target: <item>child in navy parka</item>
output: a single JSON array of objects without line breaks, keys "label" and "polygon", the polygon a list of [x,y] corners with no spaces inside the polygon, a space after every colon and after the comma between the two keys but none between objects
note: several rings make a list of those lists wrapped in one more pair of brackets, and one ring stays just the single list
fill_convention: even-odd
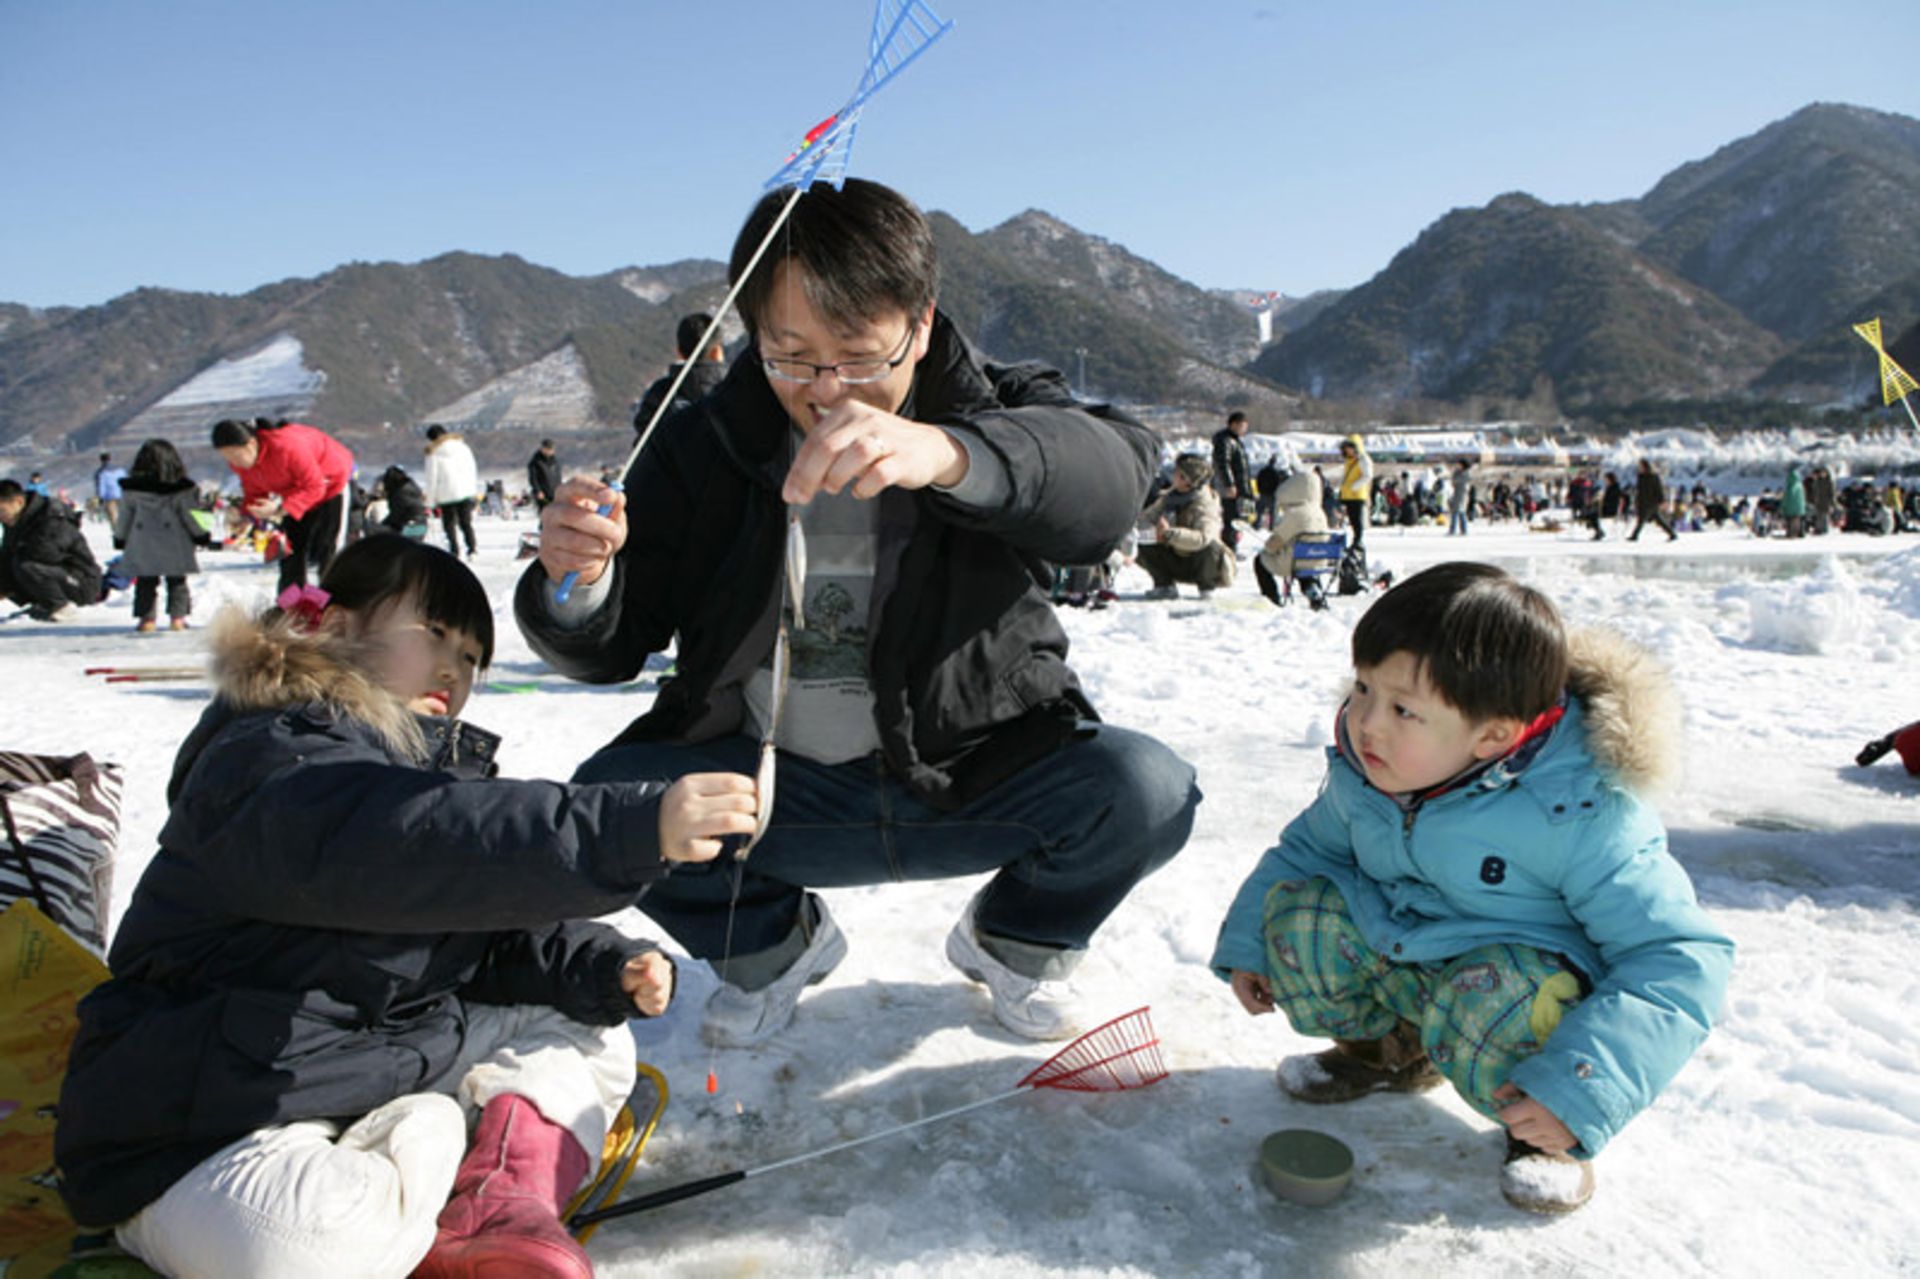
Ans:
[{"label": "child in navy parka", "polygon": [[110,949],[111,979],[84,1000],[61,1101],[55,1149],[70,1210],[164,1273],[222,1275],[590,1275],[590,1263],[557,1220],[560,1207],[585,1177],[635,1076],[628,1017],[661,1013],[673,993],[673,965],[656,947],[584,918],[624,908],[675,861],[713,858],[721,835],[752,830],[752,779],[727,775],[586,785],[492,779],[495,739],[456,719],[492,649],[492,611],[478,579],[448,553],[385,533],[358,541],[334,559],[321,588],[290,587],[260,621],[229,612],[212,631],[216,699],[181,750],[169,789],[170,815]]}]

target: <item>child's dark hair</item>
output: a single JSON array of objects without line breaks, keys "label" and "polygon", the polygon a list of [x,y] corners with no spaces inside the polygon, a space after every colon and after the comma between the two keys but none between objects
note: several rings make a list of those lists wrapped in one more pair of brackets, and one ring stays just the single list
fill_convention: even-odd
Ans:
[{"label": "child's dark hair", "polygon": [[130,477],[165,485],[177,484],[188,479],[184,464],[175,446],[167,440],[155,437],[144,442],[138,451],[131,468]]},{"label": "child's dark hair", "polygon": [[1529,721],[1555,705],[1567,680],[1568,660],[1564,626],[1556,608],[1544,595],[1492,565],[1452,561],[1428,568],[1393,587],[1363,615],[1352,635],[1352,661],[1357,668],[1376,667],[1398,651],[1415,657],[1424,677],[1448,704],[1474,724],[1501,717]]},{"label": "child's dark hair", "polygon": [[[932,228],[914,203],[884,185],[850,178],[837,190],[826,182],[815,182],[796,203],[784,227],[779,251],[763,257],[739,293],[738,310],[750,333],[757,337],[771,302],[776,265],[789,259],[800,268],[807,299],[830,325],[860,326],[891,310],[903,311],[916,322],[936,297],[939,272]],[[794,189],[789,185],[767,193],[753,209],[737,237],[729,263],[728,281],[736,283]]]},{"label": "child's dark hair", "polygon": [[494,622],[491,604],[480,581],[460,559],[440,548],[391,533],[377,533],[353,542],[333,558],[319,585],[330,596],[329,602],[365,614],[398,600],[411,599],[425,619],[469,634],[481,643],[481,667],[490,665],[494,649]]}]

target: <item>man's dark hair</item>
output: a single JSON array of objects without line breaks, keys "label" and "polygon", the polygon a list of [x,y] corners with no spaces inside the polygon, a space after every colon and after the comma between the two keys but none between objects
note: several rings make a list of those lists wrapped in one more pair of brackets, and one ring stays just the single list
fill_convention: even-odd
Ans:
[{"label": "man's dark hair", "polygon": [[435,441],[447,434],[446,428],[441,424],[435,423],[427,426],[425,430],[425,438],[430,441]]},{"label": "man's dark hair", "polygon": [[1556,704],[1567,679],[1568,660],[1564,626],[1552,601],[1499,568],[1482,563],[1450,562],[1428,568],[1388,590],[1361,618],[1352,635],[1352,659],[1356,668],[1376,667],[1397,652],[1409,653],[1442,699],[1475,724],[1502,717],[1530,721]]},{"label": "man's dark hair", "polygon": [[99,461],[104,464],[111,461],[111,454],[108,452],[103,452],[99,454]]},{"label": "man's dark hair", "polygon": [[1230,427],[1237,423],[1249,421],[1248,416],[1244,411],[1235,411],[1230,413],[1225,423]]},{"label": "man's dark hair", "polygon": [[25,496],[25,490],[19,482],[10,478],[0,479],[0,501],[9,500]]},{"label": "man's dark hair", "polygon": [[476,576],[457,557],[437,547],[393,533],[383,532],[354,541],[333,558],[320,583],[335,604],[364,613],[397,601],[411,599],[426,620],[466,632],[481,643],[481,667],[490,666],[495,640],[493,612],[487,594]]},{"label": "man's dark hair", "polygon": [[[829,324],[857,328],[892,310],[917,319],[937,296],[939,277],[937,253],[930,225],[915,204],[885,186],[849,177],[841,189],[816,181],[794,206],[784,227],[740,291],[737,308],[751,335],[756,336],[769,308],[777,265],[788,261],[799,267],[809,302]],[[794,190],[789,185],[767,193],[753,209],[737,237],[729,263],[729,283],[736,282]]]},{"label": "man's dark hair", "polygon": [[554,440],[550,437],[541,439],[539,446],[541,448],[553,448],[555,444]]},{"label": "man's dark hair", "polygon": [[675,337],[677,351],[683,360],[693,359],[703,354],[697,347],[712,322],[711,314],[695,313],[683,317],[677,324]]},{"label": "man's dark hair", "polygon": [[224,419],[215,423],[211,432],[211,443],[216,449],[230,447],[241,447],[255,440],[254,429],[246,424],[234,419]]}]

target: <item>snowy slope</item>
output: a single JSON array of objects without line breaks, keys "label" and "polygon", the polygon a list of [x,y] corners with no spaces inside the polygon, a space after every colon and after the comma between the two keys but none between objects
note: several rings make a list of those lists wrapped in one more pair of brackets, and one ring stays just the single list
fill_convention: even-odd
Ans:
[{"label": "snowy slope", "polygon": [[[1067,612],[1076,665],[1107,719],[1156,732],[1197,766],[1206,796],[1190,846],[1118,911],[1081,971],[1092,1005],[1115,1014],[1150,1002],[1174,1075],[1150,1091],[1105,1097],[1035,1092],[947,1122],[604,1227],[591,1246],[603,1274],[1222,1275],[1383,1273],[1884,1274],[1920,1270],[1920,1218],[1910,1206],[1920,1171],[1920,785],[1891,760],[1866,770],[1851,763],[1859,745],[1920,713],[1920,537],[1759,541],[1734,532],[1687,535],[1675,546],[1481,528],[1463,542],[1430,529],[1372,534],[1376,561],[1401,571],[1468,554],[1502,563],[1551,593],[1575,623],[1613,623],[1673,665],[1686,701],[1688,779],[1663,805],[1675,850],[1741,948],[1724,1022],[1677,1081],[1599,1160],[1597,1199],[1567,1220],[1527,1219],[1506,1206],[1494,1185],[1501,1147],[1494,1127],[1445,1093],[1320,1109],[1287,1102],[1271,1082],[1276,1057],[1308,1046],[1277,1017],[1248,1019],[1204,967],[1223,908],[1264,845],[1315,794],[1358,601],[1341,599],[1330,614],[1272,610],[1243,583],[1207,605],[1126,602],[1099,613]],[[976,880],[828,892],[852,953],[768,1050],[709,1056],[694,1031],[711,975],[688,963],[677,1010],[636,1033],[675,1091],[635,1191],[804,1152],[1008,1089],[1047,1052],[993,1027],[983,997],[948,968],[940,946]],[[135,638],[123,605],[105,605],[64,627],[0,624],[10,748],[95,752],[128,766],[128,799],[117,911],[161,826],[168,761],[204,703],[197,685],[99,686],[83,665],[192,660],[199,635]],[[508,616],[515,525],[482,522],[482,575],[502,614],[496,691],[477,695],[469,718],[506,733],[508,774],[562,776],[648,703],[652,684],[600,690],[561,682],[530,656]],[[1331,1130],[1355,1147],[1360,1170],[1348,1195],[1324,1210],[1278,1204],[1251,1174],[1260,1137],[1293,1125]],[[222,600],[265,602],[272,570],[214,554],[196,585],[201,620]],[[711,1063],[722,1091],[701,1089]]]},{"label": "snowy slope", "polygon": [[326,372],[307,367],[304,344],[290,332],[283,332],[244,356],[218,360],[121,425],[107,443],[130,451],[149,438],[162,437],[184,448],[203,448],[210,422],[227,417],[246,419],[258,416],[305,416],[326,383]]}]

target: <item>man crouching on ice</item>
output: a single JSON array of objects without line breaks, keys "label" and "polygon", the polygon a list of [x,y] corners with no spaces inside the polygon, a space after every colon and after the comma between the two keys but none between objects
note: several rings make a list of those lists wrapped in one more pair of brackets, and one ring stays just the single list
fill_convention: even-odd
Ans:
[{"label": "man crouching on ice", "polygon": [[1679,740],[1676,695],[1647,655],[1617,636],[1587,631],[1568,639],[1552,602],[1495,567],[1452,562],[1425,570],[1383,596],[1360,621],[1351,639],[1355,682],[1339,713],[1322,793],[1282,834],[1238,892],[1223,924],[1212,964],[1251,1015],[1282,1009],[1298,1033],[1334,1038],[1333,1048],[1281,1062],[1280,1086],[1302,1101],[1329,1103],[1450,1082],[1469,1103],[1507,1128],[1501,1190],[1514,1205],[1538,1212],[1572,1212],[1592,1195],[1591,1159],[1630,1118],[1651,1103],[1704,1039],[1725,992],[1734,946],[1698,906],[1688,875],[1667,852],[1663,824],[1640,795],[1664,779]]}]

